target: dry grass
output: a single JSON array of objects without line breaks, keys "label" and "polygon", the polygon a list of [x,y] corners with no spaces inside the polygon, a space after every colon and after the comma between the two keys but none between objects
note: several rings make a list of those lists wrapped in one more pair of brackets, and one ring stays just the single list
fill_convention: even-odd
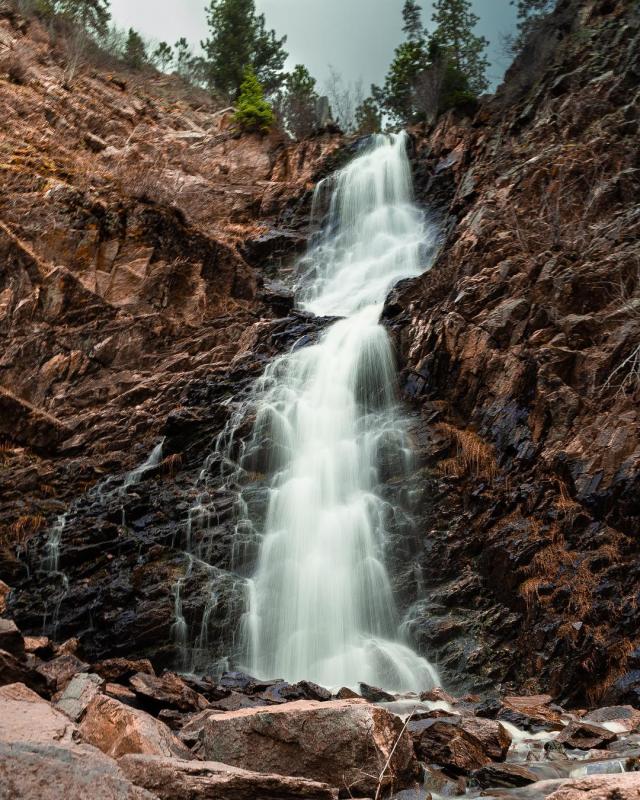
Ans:
[{"label": "dry grass", "polygon": [[183,463],[183,455],[180,453],[176,453],[167,457],[161,462],[160,467],[162,474],[169,476],[169,477],[174,478]]},{"label": "dry grass", "polygon": [[40,515],[23,515],[17,519],[14,523],[4,527],[0,532],[0,547],[13,550],[17,548],[23,548],[44,526],[46,521],[44,516]]},{"label": "dry grass", "polygon": [[492,480],[497,476],[498,470],[493,446],[484,441],[479,435],[472,431],[459,429],[447,423],[440,423],[436,428],[442,433],[450,438],[456,449],[456,455],[441,461],[438,467],[442,475],[460,478],[467,475],[488,480]]},{"label": "dry grass", "polygon": [[[597,705],[601,703],[607,691],[617,679],[627,671],[627,663],[630,655],[638,646],[628,639],[623,639],[613,644],[607,644],[607,662],[604,676],[589,686],[587,693],[587,698],[590,704]],[[609,629],[602,632],[597,628],[594,632],[594,638],[608,643]],[[588,672],[595,672],[596,666],[592,659],[588,658],[582,663],[582,667]]]}]

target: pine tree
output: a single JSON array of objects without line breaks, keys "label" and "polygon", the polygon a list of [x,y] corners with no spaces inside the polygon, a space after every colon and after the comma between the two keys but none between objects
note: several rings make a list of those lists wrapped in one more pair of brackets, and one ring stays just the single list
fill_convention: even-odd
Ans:
[{"label": "pine tree", "polygon": [[275,121],[273,112],[265,97],[264,90],[255,73],[251,67],[246,67],[244,75],[244,79],[241,85],[234,118],[242,130],[249,132],[267,133],[272,127]]},{"label": "pine tree", "polygon": [[379,133],[382,127],[382,115],[378,105],[373,97],[369,97],[362,101],[356,110],[355,118],[356,128],[356,132],[360,135],[369,135]]},{"label": "pine tree", "polygon": [[286,79],[286,90],[282,101],[282,105],[285,122],[288,130],[298,139],[310,136],[317,128],[317,110],[318,96],[315,90],[316,82],[305,66],[298,64]]},{"label": "pine tree", "polygon": [[210,87],[232,99],[238,96],[247,66],[251,68],[267,93],[271,93],[280,87],[284,80],[283,67],[288,54],[282,49],[287,37],[279,39],[273,30],[267,30],[264,15],[255,12],[255,0],[211,0],[207,12],[207,20],[211,35],[202,44],[206,57],[206,78]]},{"label": "pine tree", "polygon": [[152,60],[158,67],[160,71],[165,72],[174,59],[174,55],[172,47],[168,43],[163,41],[157,46],[152,55]]},{"label": "pine tree", "polygon": [[517,6],[517,34],[514,38],[511,47],[513,54],[517,53],[523,47],[526,40],[530,34],[538,28],[546,16],[552,12],[556,4],[556,0],[511,0],[510,4]]},{"label": "pine tree", "polygon": [[424,36],[424,31],[421,19],[421,10],[416,0],[406,0],[402,11],[403,23],[403,31],[409,41],[420,41]]},{"label": "pine tree", "polygon": [[107,34],[110,18],[110,0],[40,0],[39,7],[44,14],[58,15],[67,19],[74,24],[80,26],[94,36],[102,37]]},{"label": "pine tree", "polygon": [[148,61],[145,43],[139,33],[130,27],[125,44],[123,56],[124,60],[129,67],[133,69],[141,69]]},{"label": "pine tree", "polygon": [[424,40],[403,42],[395,51],[394,58],[387,74],[383,88],[372,87],[373,98],[391,115],[395,122],[402,124],[407,124],[415,119],[414,88],[419,76],[428,67],[427,48]]},{"label": "pine tree", "polygon": [[488,61],[484,53],[488,43],[485,37],[474,35],[473,30],[479,19],[471,10],[471,0],[434,0],[434,8],[433,19],[435,26],[433,37],[440,47],[448,53],[448,57],[455,68],[467,78],[470,89],[476,94],[480,94],[488,88],[486,73]]}]

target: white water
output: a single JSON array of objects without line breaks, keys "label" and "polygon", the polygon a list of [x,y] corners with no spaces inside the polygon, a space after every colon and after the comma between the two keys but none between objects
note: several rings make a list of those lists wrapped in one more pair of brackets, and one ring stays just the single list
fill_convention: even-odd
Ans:
[{"label": "white water", "polygon": [[398,280],[421,273],[421,252],[430,233],[413,203],[404,135],[374,138],[368,150],[317,190],[316,202],[331,191],[328,219],[321,236],[302,263],[305,287],[299,295],[302,307],[317,314],[346,317],[328,328],[317,344],[297,350],[276,360],[267,370],[257,389],[257,417],[249,453],[267,460],[272,479],[268,512],[256,573],[249,584],[244,632],[250,672],[266,678],[309,679],[327,686],[354,685],[361,681],[399,691],[423,691],[439,681],[435,669],[402,639],[390,582],[384,562],[385,524],[392,509],[377,493],[381,460],[396,476],[411,465],[403,421],[396,407],[396,376],[391,344],[378,318],[387,292]]}]

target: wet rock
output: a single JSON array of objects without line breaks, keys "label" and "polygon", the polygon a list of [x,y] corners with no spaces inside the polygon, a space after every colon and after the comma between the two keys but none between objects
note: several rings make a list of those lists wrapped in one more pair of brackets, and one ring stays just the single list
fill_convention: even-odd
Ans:
[{"label": "wet rock", "polygon": [[511,744],[511,736],[501,724],[492,720],[472,717],[449,716],[433,719],[428,719],[409,722],[408,729],[413,739],[415,750],[419,758],[428,763],[434,763],[454,773],[463,773],[478,769],[494,761],[503,761]]},{"label": "wet rock", "polygon": [[259,683],[256,678],[245,673],[237,671],[224,673],[219,682],[221,688],[240,691],[240,692],[248,690],[250,686]]},{"label": "wet rock", "polygon": [[557,742],[571,748],[586,750],[601,748],[605,747],[617,738],[617,734],[595,724],[582,721],[572,721],[565,727],[556,739]]},{"label": "wet rock", "polygon": [[321,701],[326,701],[330,700],[332,696],[330,691],[326,688],[312,682],[302,680],[293,685],[293,689],[301,695],[302,699],[305,699]]},{"label": "wet rock", "polygon": [[131,660],[123,658],[112,658],[97,663],[92,666],[92,671],[98,674],[106,681],[110,683],[126,683],[134,675],[141,673],[151,675],[155,675],[153,667],[150,661],[146,659]]},{"label": "wet rock", "polygon": [[63,712],[74,722],[80,722],[90,702],[101,692],[105,682],[100,676],[92,673],[82,673],[74,676],[63,692],[61,697],[55,702],[55,707]]},{"label": "wet rock", "polygon": [[134,753],[191,759],[191,752],[171,732],[166,725],[140,709],[135,709],[107,696],[98,695],[89,703],[79,730],[85,740],[106,754],[114,758]]},{"label": "wet rock", "polygon": [[336,699],[344,700],[345,699],[358,699],[362,696],[351,689],[347,687],[342,687],[336,694]]},{"label": "wet rock", "polygon": [[548,795],[548,800],[637,800],[640,789],[640,773],[626,773],[628,774],[588,776],[583,778],[569,780],[554,792]]},{"label": "wet rock", "polygon": [[359,795],[375,792],[382,767],[389,758],[389,767],[382,779],[383,789],[393,784],[400,789],[411,781],[416,765],[409,735],[402,728],[402,720],[383,709],[359,700],[325,702],[303,701],[261,709],[244,710],[210,717],[204,723],[202,752],[205,758],[259,771],[310,778]]},{"label": "wet rock", "polygon": [[266,304],[272,308],[277,315],[284,317],[288,316],[294,307],[295,299],[294,292],[279,282],[273,281],[265,281],[264,286],[259,295],[260,299]]},{"label": "wet rock", "polygon": [[609,723],[613,723],[628,732],[637,731],[640,727],[640,710],[628,705],[621,706],[613,706],[598,708],[587,713],[583,718],[587,722],[598,724]]},{"label": "wet rock", "polygon": [[521,765],[505,763],[506,764],[490,764],[472,772],[472,777],[482,788],[499,787],[517,787],[524,786],[534,783],[538,780],[538,776],[530,770]]},{"label": "wet rock", "polygon": [[457,702],[455,698],[440,687],[436,687],[420,694],[420,701],[437,702],[445,702],[453,705]]},{"label": "wet rock", "polygon": [[337,800],[338,792],[325,784],[301,778],[253,772],[214,762],[186,762],[154,756],[129,755],[121,758],[118,763],[122,770],[136,785],[145,787],[163,800]]},{"label": "wet rock", "polygon": [[360,683],[359,686],[361,696],[366,700],[373,703],[382,702],[393,702],[396,698],[395,696],[377,687],[371,686],[365,683]]},{"label": "wet rock", "polygon": [[82,661],[74,655],[69,654],[67,655],[61,655],[37,667],[37,671],[46,681],[52,693],[62,691],[76,674],[83,672],[87,672],[90,668],[88,664]]},{"label": "wet rock", "polygon": [[180,712],[199,711],[207,707],[209,703],[205,697],[197,693],[176,675],[172,673],[166,673],[159,677],[144,673],[139,673],[129,678],[129,684],[137,696],[142,706],[156,713],[163,708],[169,708]]},{"label": "wet rock", "polygon": [[11,654],[21,660],[25,654],[25,643],[21,633],[14,622],[12,620],[0,618],[0,649]]}]

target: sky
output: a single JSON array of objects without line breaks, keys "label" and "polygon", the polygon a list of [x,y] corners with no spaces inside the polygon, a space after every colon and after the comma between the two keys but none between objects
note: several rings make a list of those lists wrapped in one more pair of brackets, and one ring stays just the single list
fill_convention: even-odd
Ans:
[{"label": "sky", "polygon": [[[256,0],[257,9],[265,14],[268,28],[274,28],[279,36],[287,35],[286,49],[290,54],[287,67],[304,62],[321,87],[328,74],[330,65],[349,82],[361,80],[366,88],[372,83],[382,83],[395,47],[403,40],[401,12],[404,0]],[[147,39],[172,43],[184,35],[196,48],[206,34],[205,0],[110,0],[114,22],[120,27],[134,27]],[[500,34],[515,28],[515,10],[508,0],[473,0],[474,11],[480,18],[476,32],[485,36],[491,43],[487,54],[491,63],[488,76],[494,88],[508,65],[500,51]],[[429,26],[432,10],[432,2],[422,0],[423,20]]]}]

